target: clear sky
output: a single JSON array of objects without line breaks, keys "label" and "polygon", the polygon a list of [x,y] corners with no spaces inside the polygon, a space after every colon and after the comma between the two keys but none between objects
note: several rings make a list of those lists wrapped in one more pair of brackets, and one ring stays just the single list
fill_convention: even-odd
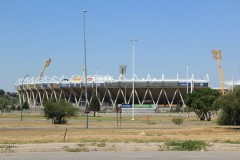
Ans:
[{"label": "clear sky", "polygon": [[0,0],[0,53],[1,57],[0,66],[0,87],[6,91],[15,91],[13,84],[19,79],[29,74],[32,77],[38,77],[43,67],[44,63],[48,58],[52,58],[52,63],[45,71],[44,76],[61,76],[82,75],[81,67],[84,63],[83,18],[83,10],[87,9],[86,20],[87,58],[88,74],[95,74],[97,66],[99,68],[98,73],[103,75],[108,74],[118,79],[119,71],[119,65],[124,64],[128,65],[126,77],[131,78],[132,72],[132,47],[130,39],[134,38],[139,39],[135,46],[135,73],[139,78],[147,77],[148,72],[153,77],[160,78],[162,74],[165,74],[165,78],[176,78],[177,72],[180,78],[186,78],[186,72],[187,64],[189,64],[189,75],[194,74],[196,78],[202,79],[209,73],[211,87],[219,87],[219,81],[217,61],[212,59],[211,54],[211,49],[221,49],[223,53],[222,65],[224,73],[224,80],[238,79],[240,72],[240,65],[239,61],[240,55],[240,0]]}]

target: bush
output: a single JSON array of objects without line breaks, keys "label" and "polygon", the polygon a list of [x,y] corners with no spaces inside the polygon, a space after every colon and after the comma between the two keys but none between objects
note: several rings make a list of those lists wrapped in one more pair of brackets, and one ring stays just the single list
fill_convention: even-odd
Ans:
[{"label": "bush", "polygon": [[16,109],[19,111],[21,110],[21,106],[18,105]]},{"label": "bush", "polygon": [[168,150],[186,151],[199,151],[203,149],[206,150],[206,148],[208,145],[206,142],[197,140],[189,140],[185,141],[172,141],[165,143],[165,147],[166,146]]},{"label": "bush", "polygon": [[185,118],[176,117],[175,116],[172,120],[173,123],[177,125],[179,125],[183,123],[184,119]]},{"label": "bush", "polygon": [[55,124],[63,124],[67,123],[66,117],[69,117],[77,115],[78,111],[79,110],[71,105],[71,104],[64,101],[55,102],[51,101],[52,102],[44,102],[44,114],[48,119],[52,119],[52,122]]},{"label": "bush", "polygon": [[240,88],[238,88],[234,90],[233,93],[219,97],[213,104],[213,106],[215,106],[220,107],[220,111],[218,117],[218,121],[217,119],[218,124],[223,125],[240,125],[240,92]]},{"label": "bush", "polygon": [[154,121],[147,121],[147,124],[152,125],[156,124],[156,122]]},{"label": "bush", "polygon": [[0,97],[0,110],[4,109],[4,107],[5,109],[8,104],[8,100],[6,98],[2,97]]},{"label": "bush", "polygon": [[10,109],[11,111],[15,111],[16,110],[16,106],[14,105],[12,105]]}]

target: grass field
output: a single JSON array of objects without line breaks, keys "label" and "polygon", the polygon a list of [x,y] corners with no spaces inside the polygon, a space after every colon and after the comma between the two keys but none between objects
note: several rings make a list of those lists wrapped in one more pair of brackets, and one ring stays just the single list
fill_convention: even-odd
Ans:
[{"label": "grass field", "polygon": [[[46,120],[46,118],[39,114],[31,115],[33,114],[24,115],[22,123],[20,120],[20,114],[0,114],[0,140],[1,144],[14,144],[18,143],[22,144],[29,143],[55,143],[66,142],[79,143],[88,142],[92,143],[99,142],[109,143],[116,142],[123,142],[128,143],[132,142],[137,143],[160,142],[164,142],[172,140],[201,140],[207,142],[234,143],[240,143],[240,128],[235,126],[221,126],[217,125],[214,118],[211,122],[204,121],[202,122],[198,120],[196,116],[191,116],[187,119],[184,120],[183,124],[179,125],[172,123],[173,116],[166,113],[165,115],[161,115],[155,114],[151,116],[146,115],[142,116],[136,116],[134,121],[132,121],[130,116],[123,116],[121,122],[121,127],[119,122],[117,127],[116,115],[103,115],[95,117],[89,116],[89,129],[85,129],[86,123],[84,115],[72,118],[68,120],[68,124],[62,125],[53,125],[50,120]],[[66,132],[65,141],[64,139],[65,131]]]}]

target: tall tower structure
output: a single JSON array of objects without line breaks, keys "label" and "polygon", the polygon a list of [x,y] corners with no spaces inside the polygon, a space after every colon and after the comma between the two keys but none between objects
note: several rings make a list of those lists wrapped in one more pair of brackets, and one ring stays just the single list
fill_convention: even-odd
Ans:
[{"label": "tall tower structure", "polygon": [[212,55],[213,59],[217,59],[218,63],[218,67],[220,80],[220,84],[222,95],[224,95],[224,90],[223,77],[223,73],[221,65],[222,55],[222,51],[220,50],[212,50],[211,53],[212,51]]},{"label": "tall tower structure", "polygon": [[127,65],[121,65],[119,66],[119,70],[120,78],[118,78],[122,80],[124,77],[126,73]]}]

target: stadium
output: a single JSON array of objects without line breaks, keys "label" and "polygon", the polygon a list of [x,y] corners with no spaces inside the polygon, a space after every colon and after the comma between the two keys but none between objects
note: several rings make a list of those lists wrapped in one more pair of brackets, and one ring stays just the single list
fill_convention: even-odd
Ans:
[{"label": "stadium", "polygon": [[[122,106],[130,109],[133,99],[133,93],[134,95],[134,107],[145,112],[147,108],[153,112],[160,108],[164,109],[169,109],[176,108],[176,106],[184,107],[187,93],[192,91],[197,88],[201,89],[209,86],[209,79],[208,75],[203,79],[195,79],[193,74],[191,77],[184,79],[179,79],[177,74],[176,79],[168,79],[163,75],[159,78],[153,78],[149,75],[145,78],[139,78],[136,76],[131,79],[125,79],[124,74],[120,74],[118,78],[116,79],[108,75],[99,75],[87,76],[87,83],[85,83],[84,75],[74,75],[70,77],[63,76],[61,77],[45,77],[41,78],[27,77],[21,78],[15,83],[15,87],[19,94],[19,99],[20,103],[27,101],[32,108],[41,108],[45,100],[53,99],[58,100],[64,100],[68,102],[74,103],[77,107],[84,108],[86,100],[90,101],[94,94],[97,96],[101,105],[101,109],[112,108],[117,105],[124,104],[129,104]],[[85,84],[87,84],[87,97],[85,97]]]},{"label": "stadium", "polygon": [[[134,73],[134,66],[133,69],[133,75],[130,80],[125,77],[127,65],[120,65],[118,80],[109,75],[98,75],[96,74],[91,76],[86,73],[84,68],[84,75],[74,75],[70,77],[63,76],[61,77],[42,77],[45,68],[49,66],[51,59],[48,59],[45,63],[44,67],[39,77],[35,78],[34,77],[30,78],[26,76],[20,79],[15,83],[15,87],[19,94],[19,98],[20,104],[27,101],[32,108],[42,108],[44,100],[55,99],[56,101],[63,100],[73,103],[79,108],[83,108],[86,106],[86,102],[90,102],[93,96],[96,95],[100,103],[101,109],[112,109],[116,106],[121,106],[125,112],[131,111],[131,108],[137,108],[139,112],[155,112],[160,110],[158,109],[169,110],[185,107],[186,106],[185,102],[187,93],[191,93],[194,89],[201,89],[209,86],[209,77],[207,74],[204,79],[195,79],[193,73],[189,78],[187,70],[187,79],[180,79],[178,74],[175,79],[168,79],[162,74],[161,78],[153,78],[149,75],[145,78],[138,78]],[[218,68],[220,76],[220,84],[221,88],[214,88],[223,94],[240,85],[240,81],[223,81],[222,74],[223,76],[222,68],[220,62],[222,58],[222,50],[212,50],[213,59],[218,59]],[[133,43],[133,50],[134,48],[134,41]]]}]

